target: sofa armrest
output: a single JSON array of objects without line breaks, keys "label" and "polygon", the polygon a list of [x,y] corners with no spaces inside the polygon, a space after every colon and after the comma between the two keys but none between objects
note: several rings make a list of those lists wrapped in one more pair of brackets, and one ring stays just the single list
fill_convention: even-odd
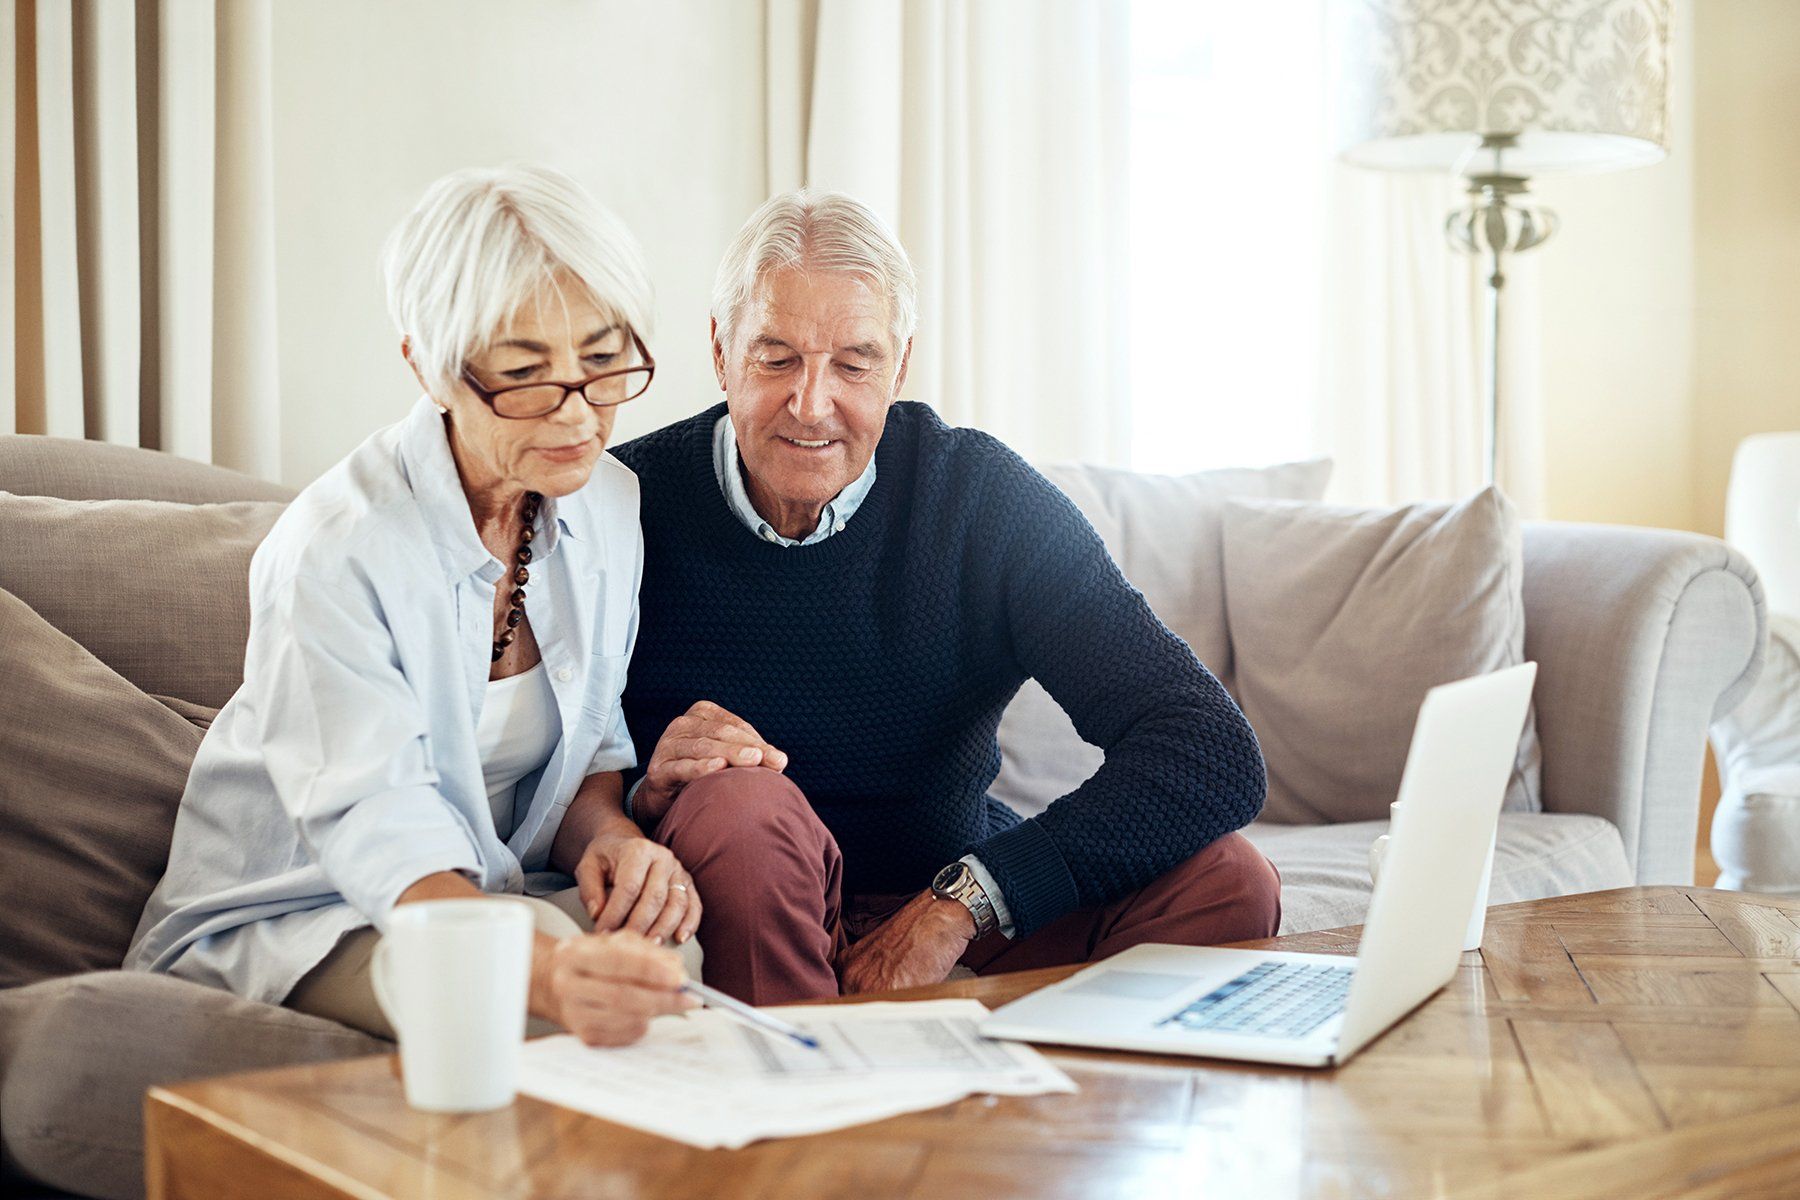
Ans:
[{"label": "sofa armrest", "polygon": [[1602,816],[1617,825],[1638,884],[1691,884],[1707,727],[1743,699],[1759,671],[1767,636],[1767,612],[1761,584],[1747,559],[1717,539],[1675,531],[1553,522],[1527,522],[1524,531],[1524,592],[1527,658],[1540,662],[1534,703],[1542,748],[1544,808]]}]

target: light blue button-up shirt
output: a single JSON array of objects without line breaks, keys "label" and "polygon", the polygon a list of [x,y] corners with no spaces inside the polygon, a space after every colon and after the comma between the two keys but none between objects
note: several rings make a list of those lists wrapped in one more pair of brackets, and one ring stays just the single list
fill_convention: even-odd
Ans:
[{"label": "light blue button-up shirt", "polygon": [[543,505],[525,606],[554,694],[561,735],[547,764],[519,783],[511,836],[499,838],[485,788],[475,737],[490,671],[495,586],[507,570],[479,539],[439,412],[423,397],[403,422],[380,431],[299,495],[257,550],[250,568],[251,623],[243,684],[217,716],[201,745],[180,803],[167,872],[146,907],[125,962],[127,968],[162,971],[275,1003],[351,929],[384,924],[402,890],[433,872],[460,871],[485,892],[548,893],[570,882],[548,871],[550,847],[569,803],[586,776],[636,765],[619,703],[637,627],[637,591],[643,563],[636,477],[608,454],[583,490]]},{"label": "light blue button-up shirt", "polygon": [[745,526],[764,540],[786,547],[813,545],[842,530],[875,484],[876,464],[873,456],[862,474],[824,506],[817,527],[802,540],[785,538],[757,512],[749,497],[740,464],[740,452],[731,420],[729,414],[720,417],[715,426],[713,442],[713,459],[716,477],[731,510]]},{"label": "light blue button-up shirt", "polygon": [[[874,486],[876,475],[876,462],[873,456],[863,473],[823,507],[818,526],[802,540],[789,539],[779,534],[756,510],[748,495],[740,464],[740,453],[730,415],[726,414],[715,424],[713,457],[716,478],[732,512],[742,524],[763,539],[785,547],[810,546],[842,531]],[[1015,927],[1001,891],[992,875],[977,856],[970,854],[959,860],[968,865],[993,905],[999,932],[1009,939],[1014,935]]]}]

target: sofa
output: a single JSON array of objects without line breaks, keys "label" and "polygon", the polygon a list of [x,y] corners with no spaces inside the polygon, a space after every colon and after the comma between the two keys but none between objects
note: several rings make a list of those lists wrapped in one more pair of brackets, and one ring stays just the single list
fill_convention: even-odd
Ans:
[{"label": "sofa", "polygon": [[[39,437],[0,436],[0,734],[17,759],[6,770],[31,782],[0,793],[0,858],[12,907],[0,956],[0,1165],[10,1194],[128,1196],[142,1193],[141,1096],[150,1085],[278,1064],[368,1054],[386,1045],[336,1024],[177,980],[115,970],[143,901],[161,871],[182,777],[207,722],[235,685],[247,621],[243,571],[249,552],[292,491],[231,472],[143,450]],[[1667,531],[1529,522],[1516,534],[1524,656],[1539,661],[1530,806],[1502,816],[1491,902],[1641,883],[1691,883],[1703,741],[1710,722],[1731,709],[1755,678],[1766,632],[1760,587],[1748,563],[1717,540]],[[1273,470],[1162,478],[1076,467],[1047,470],[1099,528],[1127,577],[1229,686],[1243,686],[1257,662],[1230,638],[1231,598],[1221,584],[1232,502],[1314,502],[1327,467],[1301,464]],[[1247,831],[1283,873],[1284,933],[1356,922],[1369,900],[1366,849],[1386,824],[1327,815],[1305,824],[1262,819]],[[1024,812],[1040,808],[1093,768],[1093,754],[1046,695],[1027,687],[1001,725],[1003,768],[995,793]]]}]

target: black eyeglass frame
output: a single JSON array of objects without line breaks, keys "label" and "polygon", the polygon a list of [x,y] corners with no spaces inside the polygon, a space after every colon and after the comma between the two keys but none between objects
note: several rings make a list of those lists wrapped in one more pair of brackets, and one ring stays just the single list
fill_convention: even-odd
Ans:
[{"label": "black eyeglass frame", "polygon": [[[655,362],[637,332],[633,329],[630,336],[641,359],[640,364],[604,371],[572,384],[550,381],[532,382],[494,389],[487,388],[478,381],[466,363],[462,370],[462,380],[481,401],[501,419],[522,420],[538,419],[556,411],[565,404],[570,393],[579,394],[584,402],[595,408],[614,407],[642,396],[654,379]],[[516,416],[500,413],[495,402],[498,397],[510,392],[550,387],[562,388],[562,394],[557,403],[536,413]],[[621,399],[601,402],[590,398],[584,389],[601,380],[640,373],[645,375],[643,387],[636,392]]]}]

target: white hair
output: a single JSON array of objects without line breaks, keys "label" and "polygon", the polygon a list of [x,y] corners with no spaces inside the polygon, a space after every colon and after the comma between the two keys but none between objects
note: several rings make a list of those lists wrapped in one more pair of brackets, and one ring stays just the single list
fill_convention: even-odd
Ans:
[{"label": "white hair", "polygon": [[753,298],[763,276],[773,270],[792,268],[849,272],[863,277],[889,304],[892,334],[898,351],[913,334],[917,320],[917,280],[911,262],[895,235],[875,212],[847,194],[800,189],[770,198],[752,215],[728,247],[716,277],[711,313],[718,325],[719,343],[728,346],[744,306]]},{"label": "white hair", "polygon": [[412,361],[430,389],[451,388],[469,357],[483,351],[522,306],[563,272],[580,283],[607,318],[647,337],[653,295],[639,245],[625,225],[568,176],[541,166],[514,165],[497,168],[461,170],[437,180],[389,236],[381,254],[390,315],[411,345]]}]

